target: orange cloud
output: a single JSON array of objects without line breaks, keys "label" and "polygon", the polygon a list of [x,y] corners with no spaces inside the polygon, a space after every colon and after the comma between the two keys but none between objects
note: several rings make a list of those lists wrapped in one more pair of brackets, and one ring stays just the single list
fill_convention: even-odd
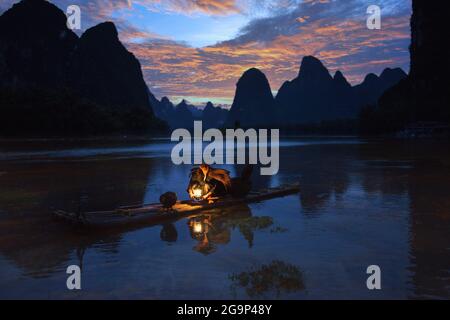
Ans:
[{"label": "orange cloud", "polygon": [[128,44],[129,48],[141,61],[146,79],[151,89],[158,96],[167,95],[171,97],[189,96],[194,97],[226,97],[232,102],[236,82],[245,70],[252,67],[260,68],[267,76],[274,91],[278,90],[284,81],[293,79],[298,73],[301,59],[308,54],[320,58],[332,74],[340,69],[351,83],[357,84],[370,72],[379,73],[386,67],[408,66],[409,60],[408,48],[409,38],[409,17],[405,16],[384,18],[382,30],[368,30],[363,20],[344,19],[335,22],[325,19],[308,20],[300,25],[293,19],[297,27],[297,32],[290,34],[279,35],[269,40],[230,41],[203,48],[195,48],[179,43],[161,40],[151,41],[141,44]]},{"label": "orange cloud", "polygon": [[[153,41],[143,44],[128,44],[129,49],[141,60],[147,81],[161,95],[203,97],[229,97],[230,102],[234,94],[235,84],[244,71],[252,67],[258,67],[266,73],[274,90],[278,90],[282,83],[295,77],[298,72],[300,61],[304,55],[313,55],[321,59],[331,72],[341,69],[351,82],[358,83],[369,72],[379,72],[386,67],[395,67],[407,63],[406,47],[391,48],[391,42],[409,38],[407,23],[404,18],[393,18],[384,22],[385,30],[381,33],[374,33],[356,21],[346,21],[330,26],[324,26],[324,22],[319,20],[305,25],[298,34],[278,36],[271,42],[256,41],[239,44],[229,42],[203,48],[194,48],[171,41]],[[396,58],[389,56],[390,51],[404,52]]]},{"label": "orange cloud", "polygon": [[302,16],[304,17],[298,17],[296,20],[300,23],[304,23],[311,17],[307,16]]},{"label": "orange cloud", "polygon": [[203,13],[211,15],[226,15],[241,12],[241,9],[236,0],[134,0],[132,1],[140,4],[151,10],[161,10],[187,14],[198,13]]}]

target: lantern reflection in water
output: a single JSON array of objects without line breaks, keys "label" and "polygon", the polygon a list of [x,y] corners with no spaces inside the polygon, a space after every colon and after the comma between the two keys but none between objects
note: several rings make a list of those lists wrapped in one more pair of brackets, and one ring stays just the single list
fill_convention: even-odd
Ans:
[{"label": "lantern reflection in water", "polygon": [[203,227],[202,222],[194,222],[193,225],[193,232],[197,234],[203,233]]},{"label": "lantern reflection in water", "polygon": [[203,241],[206,237],[209,230],[208,226],[210,222],[209,223],[209,218],[205,217],[196,217],[189,220],[188,223],[191,235],[192,238],[201,241]]}]

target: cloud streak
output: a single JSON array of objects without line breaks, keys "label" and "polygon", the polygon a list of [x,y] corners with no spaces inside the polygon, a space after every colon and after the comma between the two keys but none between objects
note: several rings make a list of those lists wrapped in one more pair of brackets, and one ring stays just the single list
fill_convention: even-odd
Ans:
[{"label": "cloud streak", "polygon": [[[277,90],[284,81],[292,79],[297,75],[301,59],[306,55],[313,55],[321,59],[332,73],[340,69],[353,85],[362,80],[367,73],[380,73],[385,67],[403,67],[407,72],[409,65],[409,55],[408,48],[410,40],[409,20],[411,12],[411,1],[377,0],[382,9],[382,30],[368,30],[366,26],[366,9],[374,1],[358,0],[174,0],[58,0],[53,2],[64,10],[69,4],[79,4],[82,9],[84,29],[105,20],[114,21],[118,28],[121,40],[140,60],[147,83],[156,96],[183,97],[193,97],[197,100],[214,100],[231,103],[237,81],[244,71],[252,67],[260,68],[267,76],[273,90]],[[252,17],[233,39],[202,48],[195,48],[181,42],[177,42],[163,36],[165,30],[153,30],[135,22],[143,7],[148,12],[161,14],[204,15],[211,16],[244,15]],[[3,10],[16,1],[4,0],[0,6]]]},{"label": "cloud streak", "polygon": [[143,63],[146,79],[157,95],[211,97],[227,97],[230,103],[235,89],[235,83],[245,70],[251,67],[259,67],[268,77],[273,90],[277,90],[284,81],[292,79],[297,75],[301,59],[306,55],[313,55],[321,59],[331,72],[341,70],[351,83],[355,84],[361,81],[365,75],[371,72],[379,74],[386,67],[401,67],[408,71],[409,59],[408,47],[410,35],[409,30],[409,10],[384,16],[382,30],[367,30],[366,25],[365,7],[360,7],[357,11],[351,4],[337,9],[326,1],[310,1],[301,5],[298,9],[283,15],[255,20],[245,27],[235,39],[204,48],[193,48],[179,43],[168,41],[154,41],[140,45],[129,45],[129,49],[134,52]]},{"label": "cloud streak", "polygon": [[149,9],[158,10],[156,9],[171,11],[181,13],[186,13],[190,14],[195,13],[200,13],[216,15],[225,15],[242,12],[239,7],[235,0],[146,0],[136,0],[136,2],[148,7]]}]

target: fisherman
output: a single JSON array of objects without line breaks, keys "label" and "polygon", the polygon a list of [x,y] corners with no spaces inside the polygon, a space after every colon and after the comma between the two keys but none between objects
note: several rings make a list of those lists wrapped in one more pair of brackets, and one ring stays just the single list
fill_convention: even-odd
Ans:
[{"label": "fisherman", "polygon": [[231,195],[234,197],[245,197],[250,192],[251,186],[251,175],[253,170],[253,166],[249,165],[246,166],[243,171],[241,177],[231,179],[229,171],[222,169],[217,169],[205,164],[203,164],[191,170],[191,178],[187,190],[191,198],[199,198],[199,196],[194,193],[197,188],[202,190],[200,197],[203,201],[212,198],[219,198],[227,195]]}]

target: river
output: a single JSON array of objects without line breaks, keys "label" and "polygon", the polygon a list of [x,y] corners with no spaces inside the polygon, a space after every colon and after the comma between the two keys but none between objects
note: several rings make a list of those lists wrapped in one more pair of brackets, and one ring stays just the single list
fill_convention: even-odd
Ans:
[{"label": "river", "polygon": [[[450,148],[443,142],[369,141],[346,137],[320,138],[283,138],[280,143],[280,172],[275,176],[260,176],[256,170],[253,183],[257,189],[288,183],[300,182],[300,194],[216,212],[207,212],[191,219],[184,219],[167,224],[94,234],[77,230],[53,220],[50,213],[56,210],[105,210],[122,205],[157,202],[162,192],[174,191],[184,200],[191,165],[174,166],[170,158],[173,143],[164,139],[132,142],[66,141],[0,141],[0,298],[73,299],[242,299],[391,299],[450,298]],[[82,290],[72,292],[66,288],[66,270],[69,265],[81,265]],[[367,267],[375,264],[381,268],[381,290],[367,290]],[[237,176],[240,168],[224,166]],[[204,226],[198,233],[196,223]]]}]

